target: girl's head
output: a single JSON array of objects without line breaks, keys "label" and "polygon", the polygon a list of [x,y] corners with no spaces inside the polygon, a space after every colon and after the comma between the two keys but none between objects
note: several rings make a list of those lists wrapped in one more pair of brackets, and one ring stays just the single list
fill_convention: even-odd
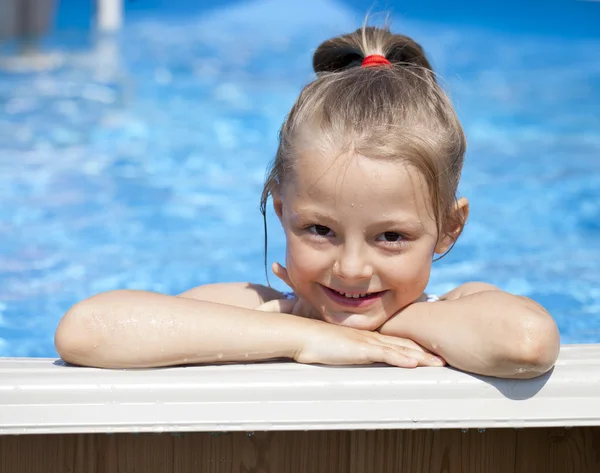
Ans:
[{"label": "girl's head", "polygon": [[[269,193],[273,198],[275,210],[282,223],[287,239],[287,272],[297,294],[313,305],[324,320],[367,330],[374,330],[395,313],[421,297],[428,282],[433,256],[449,251],[462,229],[468,212],[466,199],[455,200],[466,144],[463,130],[448,98],[439,86],[421,47],[409,38],[392,34],[386,29],[364,27],[353,33],[326,41],[315,52],[313,63],[318,78],[304,88],[281,128],[279,148],[266,181],[261,203],[264,210]],[[367,67],[363,65],[364,57],[382,55],[391,63]]]}]

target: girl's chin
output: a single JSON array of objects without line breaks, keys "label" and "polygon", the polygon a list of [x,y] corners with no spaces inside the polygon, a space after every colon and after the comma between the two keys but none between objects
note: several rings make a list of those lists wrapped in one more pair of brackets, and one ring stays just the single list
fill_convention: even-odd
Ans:
[{"label": "girl's chin", "polygon": [[324,321],[337,325],[357,329],[369,331],[373,331],[380,327],[388,318],[365,314],[337,312],[325,314]]}]

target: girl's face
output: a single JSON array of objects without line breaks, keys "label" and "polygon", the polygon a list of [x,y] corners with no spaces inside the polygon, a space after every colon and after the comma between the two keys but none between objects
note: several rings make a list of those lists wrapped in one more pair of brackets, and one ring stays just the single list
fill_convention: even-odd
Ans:
[{"label": "girl's face", "polygon": [[419,172],[406,164],[373,159],[359,155],[327,158],[318,153],[307,152],[298,157],[293,173],[274,197],[275,210],[281,220],[287,240],[286,262],[288,275],[296,293],[314,307],[324,321],[365,330],[375,330],[396,313],[422,296],[428,282],[434,252],[445,252],[451,242],[440,242],[432,211],[428,189]]}]

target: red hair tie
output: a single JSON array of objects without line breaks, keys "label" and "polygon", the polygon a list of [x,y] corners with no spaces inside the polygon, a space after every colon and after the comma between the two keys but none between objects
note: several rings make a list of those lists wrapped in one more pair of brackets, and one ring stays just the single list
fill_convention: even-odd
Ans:
[{"label": "red hair tie", "polygon": [[370,55],[364,58],[363,63],[362,61],[361,67],[376,67],[386,65],[391,65],[390,61],[386,57],[382,55],[374,54],[376,55]]}]

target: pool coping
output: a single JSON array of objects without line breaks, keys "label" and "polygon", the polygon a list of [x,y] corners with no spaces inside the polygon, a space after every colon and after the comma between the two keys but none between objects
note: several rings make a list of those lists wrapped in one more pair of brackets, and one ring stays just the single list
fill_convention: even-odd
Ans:
[{"label": "pool coping", "polygon": [[0,358],[0,434],[151,432],[207,432],[278,430],[364,430],[376,429],[507,428],[600,426],[600,344],[590,345],[563,345],[557,364],[550,373],[531,380],[506,380],[472,375],[448,368],[420,368],[408,370],[385,366],[351,367],[312,366],[293,363],[260,363],[243,365],[197,366],[136,370],[113,370],[73,367],[51,358]]}]

